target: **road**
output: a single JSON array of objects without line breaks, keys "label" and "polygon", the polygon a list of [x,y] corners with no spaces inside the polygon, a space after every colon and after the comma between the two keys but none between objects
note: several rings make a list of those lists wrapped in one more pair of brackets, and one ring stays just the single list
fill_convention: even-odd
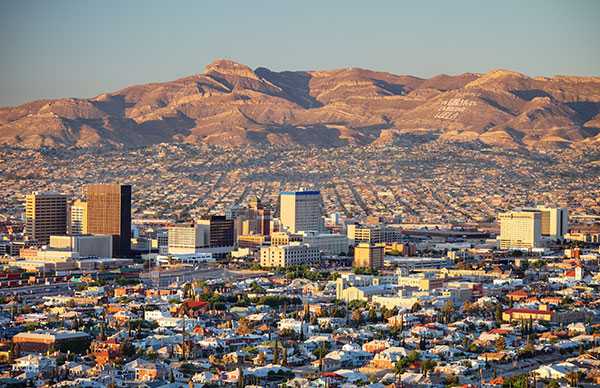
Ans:
[{"label": "road", "polygon": [[40,298],[44,296],[59,295],[67,295],[72,293],[68,282],[63,282],[61,283],[55,283],[47,285],[43,284],[30,285],[11,288],[6,288],[0,289],[0,296],[5,296],[18,295],[22,299],[28,300],[33,299]]}]

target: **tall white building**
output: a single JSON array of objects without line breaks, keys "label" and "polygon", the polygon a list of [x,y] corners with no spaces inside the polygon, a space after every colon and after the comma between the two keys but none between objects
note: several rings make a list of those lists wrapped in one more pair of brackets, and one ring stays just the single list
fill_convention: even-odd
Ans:
[{"label": "tall white building", "polygon": [[322,200],[320,191],[296,191],[294,192],[281,192],[280,197],[280,220],[282,225],[289,233],[296,233],[300,231],[320,231],[324,229],[322,215]]},{"label": "tall white building", "polygon": [[568,210],[564,208],[551,208],[540,205],[532,210],[541,212],[541,232],[542,236],[546,236],[553,239],[561,239],[564,235],[568,233]]},{"label": "tall white building", "polygon": [[209,246],[209,227],[205,225],[195,224],[186,224],[184,225],[176,225],[168,228],[168,254],[179,255],[188,255],[195,254],[198,249]]},{"label": "tall white building", "polygon": [[540,247],[541,237],[541,221],[542,217],[541,212],[521,211],[511,211],[513,212],[500,213],[498,217],[500,224],[500,249],[530,249]]},{"label": "tall white building", "polygon": [[69,211],[68,230],[69,234],[74,235],[83,235],[88,234],[87,219],[87,202],[77,199],[70,204]]}]

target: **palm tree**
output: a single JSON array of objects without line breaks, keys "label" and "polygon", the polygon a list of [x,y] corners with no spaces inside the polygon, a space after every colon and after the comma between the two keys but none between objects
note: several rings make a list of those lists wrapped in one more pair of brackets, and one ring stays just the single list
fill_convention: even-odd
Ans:
[{"label": "palm tree", "polygon": [[404,372],[404,364],[400,361],[402,360],[398,360],[394,365],[394,374],[396,377],[396,383],[399,383],[400,381],[400,377]]}]

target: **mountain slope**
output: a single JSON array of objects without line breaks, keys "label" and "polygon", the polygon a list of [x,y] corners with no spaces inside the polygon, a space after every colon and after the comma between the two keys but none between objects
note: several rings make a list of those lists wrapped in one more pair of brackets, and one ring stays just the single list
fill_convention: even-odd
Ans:
[{"label": "mountain slope", "polygon": [[202,73],[168,82],[133,86],[87,99],[72,98],[34,101],[15,107],[0,108],[0,143],[25,147],[133,147],[162,142],[208,143],[229,146],[260,144],[334,146],[348,144],[374,144],[384,146],[389,143],[433,140],[466,142],[475,141],[502,147],[550,148],[575,146],[580,143],[596,144],[600,134],[600,77],[531,77],[509,70],[495,70],[485,74],[440,75],[428,79],[355,68],[326,71],[289,71],[277,72],[264,68],[253,69],[230,60],[217,60],[207,66]]}]

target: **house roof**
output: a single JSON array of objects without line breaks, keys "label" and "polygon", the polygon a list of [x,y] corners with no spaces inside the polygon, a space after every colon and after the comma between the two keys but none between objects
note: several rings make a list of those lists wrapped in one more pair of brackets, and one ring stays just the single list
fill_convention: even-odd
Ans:
[{"label": "house roof", "polygon": [[534,314],[551,315],[552,313],[551,311],[539,310],[535,309],[521,308],[511,308],[504,311],[504,312],[509,314],[514,313],[523,313]]}]

